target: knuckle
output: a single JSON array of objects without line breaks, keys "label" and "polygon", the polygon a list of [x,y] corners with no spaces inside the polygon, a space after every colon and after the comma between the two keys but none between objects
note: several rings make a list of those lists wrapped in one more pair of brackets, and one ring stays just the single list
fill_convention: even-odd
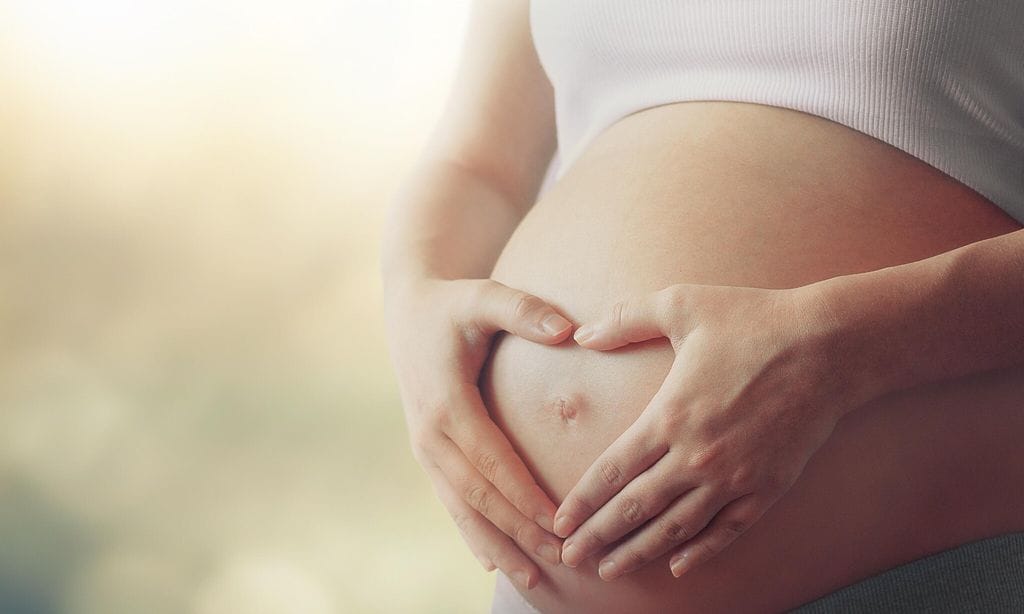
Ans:
[{"label": "knuckle", "polygon": [[488,279],[461,279],[464,297],[471,312],[482,304],[486,299],[488,294],[492,289],[492,280]]},{"label": "knuckle", "polygon": [[433,413],[429,421],[430,426],[437,431],[448,432],[454,424],[453,413],[449,404],[443,405]]},{"label": "knuckle", "polygon": [[531,535],[531,529],[528,523],[520,521],[513,526],[510,537],[517,543],[525,545],[529,543]]},{"label": "knuckle", "polygon": [[529,492],[524,492],[514,487],[508,494],[502,493],[502,494],[513,507],[523,513],[527,513],[534,507],[533,500],[530,496]]},{"label": "knuckle", "polygon": [[685,307],[684,303],[686,297],[685,284],[676,284],[666,287],[659,291],[660,296],[659,305],[660,307],[670,313],[676,312]]},{"label": "knuckle", "polygon": [[482,514],[486,516],[489,510],[492,498],[488,488],[481,485],[472,485],[465,491],[465,500],[475,509]]},{"label": "knuckle", "polygon": [[702,446],[691,452],[686,461],[686,468],[695,473],[704,474],[710,471],[718,461],[723,453],[717,445],[708,445]]},{"label": "knuckle", "polygon": [[489,338],[486,323],[487,319],[484,307],[487,303],[490,291],[490,280],[478,280],[468,279],[459,281],[472,282],[464,286],[456,302],[449,311],[453,328],[467,342],[471,345],[475,345]]},{"label": "knuckle", "polygon": [[424,467],[429,460],[429,454],[427,448],[422,441],[420,436],[413,436],[410,448],[413,456],[417,463]]},{"label": "knuckle", "polygon": [[459,290],[454,299],[455,312],[459,313],[461,318],[472,319],[479,311],[480,306],[486,301],[489,290],[488,280],[468,279],[461,279],[457,280],[453,280]]},{"label": "knuckle", "polygon": [[[452,324],[452,329],[456,339],[461,340],[460,347],[477,347],[489,340],[490,336],[489,331],[485,329],[480,320],[475,318],[467,318],[463,319],[453,319]],[[458,355],[459,350],[455,350],[455,355]]]},{"label": "knuckle", "polygon": [[583,535],[584,543],[589,545],[598,547],[606,545],[607,541],[603,536],[594,529],[590,527],[583,527]]},{"label": "knuckle", "polygon": [[541,309],[544,307],[544,302],[537,297],[526,293],[517,293],[511,300],[511,316],[517,320],[524,319],[532,313]]},{"label": "knuckle", "polygon": [[433,460],[436,455],[436,447],[432,431],[425,429],[412,429],[409,434],[410,446],[412,454],[415,459],[421,466],[428,467],[434,467],[438,464]]},{"label": "knuckle", "polygon": [[577,518],[587,518],[591,516],[596,512],[596,508],[587,501],[580,498],[574,498],[570,503],[563,503],[568,511],[570,517]]},{"label": "knuckle", "polygon": [[417,398],[415,402],[415,407],[416,413],[429,419],[444,409],[445,404],[441,399],[431,396]]},{"label": "knuckle", "polygon": [[678,313],[676,296],[677,291],[675,286],[668,286],[654,293],[652,303],[656,315],[665,321],[671,321],[670,315]]},{"label": "knuckle", "polygon": [[618,465],[614,461],[608,460],[601,461],[599,468],[600,474],[606,484],[613,486],[619,483],[622,477],[622,473]]},{"label": "knuckle", "polygon": [[611,309],[611,322],[614,327],[621,327],[625,319],[628,307],[628,300],[621,300],[614,303]]},{"label": "knuckle", "polygon": [[452,519],[459,531],[463,533],[464,537],[468,534],[471,522],[471,516],[465,512],[456,511],[451,513]]},{"label": "knuckle", "polygon": [[632,524],[637,523],[644,519],[645,513],[645,507],[639,499],[634,497],[629,497],[622,502],[619,510],[622,517],[626,522]]},{"label": "knuckle", "polygon": [[478,454],[477,459],[477,468],[484,478],[490,482],[494,482],[498,471],[499,463],[497,456],[493,453],[484,451]]},{"label": "knuckle", "polygon": [[685,338],[691,331],[692,327],[688,326],[679,327],[674,325],[679,319],[680,314],[690,313],[692,305],[688,299],[686,288],[687,284],[677,284],[663,289],[656,298],[653,306],[655,314],[661,321],[670,323],[670,329],[666,335],[675,348],[682,343]]},{"label": "knuckle", "polygon": [[735,518],[724,519],[721,529],[723,536],[729,541],[731,541],[743,533],[749,527],[749,523],[743,519]]},{"label": "knuckle", "polygon": [[688,540],[692,536],[692,532],[688,529],[684,523],[677,519],[667,519],[662,527],[662,534],[670,543],[676,543]]},{"label": "knuckle", "polygon": [[647,563],[650,560],[644,551],[631,548],[625,551],[622,555],[624,563],[626,569],[633,569],[641,567]]},{"label": "knuckle", "polygon": [[705,560],[715,556],[722,550],[715,540],[703,539],[698,541],[695,545],[700,551],[699,559]]},{"label": "knuckle", "polygon": [[494,564],[505,573],[511,573],[516,567],[521,565],[521,559],[523,556],[518,548],[510,543],[504,542],[501,546],[497,548],[491,558]]},{"label": "knuckle", "polygon": [[752,465],[743,463],[739,465],[732,473],[728,481],[728,486],[732,491],[737,492],[743,491],[745,493],[753,487],[757,476],[757,471]]},{"label": "knuckle", "polygon": [[450,423],[451,413],[451,405],[446,399],[430,398],[421,399],[417,404],[417,412],[422,417],[425,427],[432,429],[441,430]]},{"label": "knuckle", "polygon": [[670,436],[686,428],[687,413],[685,402],[681,399],[670,397],[665,404],[664,409],[657,414],[654,421],[654,425],[658,432],[665,436]]}]

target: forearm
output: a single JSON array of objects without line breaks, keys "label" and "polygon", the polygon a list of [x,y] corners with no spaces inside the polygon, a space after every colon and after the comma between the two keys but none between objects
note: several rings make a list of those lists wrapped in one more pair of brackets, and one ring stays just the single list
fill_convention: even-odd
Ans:
[{"label": "forearm", "polygon": [[488,277],[501,250],[521,219],[525,206],[484,177],[461,165],[441,160],[421,161],[400,187],[390,208],[383,239],[380,265],[385,290],[411,279],[430,278],[451,279]]},{"label": "forearm", "polygon": [[832,278],[806,287],[819,292],[820,303],[829,315],[831,354],[836,368],[847,370],[852,381],[868,396],[859,397],[866,401],[896,390],[1024,362],[1024,229],[981,241],[922,260],[874,271]]}]

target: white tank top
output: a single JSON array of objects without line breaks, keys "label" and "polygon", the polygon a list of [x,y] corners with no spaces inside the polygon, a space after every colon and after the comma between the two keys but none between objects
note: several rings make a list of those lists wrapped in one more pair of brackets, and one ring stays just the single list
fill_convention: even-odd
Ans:
[{"label": "white tank top", "polygon": [[731,100],[791,108],[826,118],[882,140],[926,162],[980,193],[1020,222],[1024,224],[1024,0],[532,0],[530,18],[537,55],[554,88],[558,149],[547,179],[560,177],[593,138],[623,116],[659,104],[690,100]]}]

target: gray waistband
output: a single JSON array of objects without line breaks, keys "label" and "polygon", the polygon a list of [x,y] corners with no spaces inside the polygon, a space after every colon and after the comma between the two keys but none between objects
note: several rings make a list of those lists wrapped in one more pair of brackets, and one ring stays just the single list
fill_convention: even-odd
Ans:
[{"label": "gray waistband", "polygon": [[971,542],[892,568],[826,595],[790,611],[796,614],[885,612],[890,613],[953,612],[960,614],[1024,613],[1024,532],[1016,532]]}]

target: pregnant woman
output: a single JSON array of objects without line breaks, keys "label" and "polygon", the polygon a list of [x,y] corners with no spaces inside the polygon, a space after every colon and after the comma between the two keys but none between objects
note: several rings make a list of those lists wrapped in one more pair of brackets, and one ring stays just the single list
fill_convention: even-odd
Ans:
[{"label": "pregnant woman", "polygon": [[414,452],[468,544],[486,569],[499,569],[494,612],[721,612],[831,611],[855,605],[869,611],[1021,611],[1024,603],[1024,6],[1020,1],[840,0],[494,0],[475,3],[453,94],[418,167],[405,181],[390,214],[382,261],[389,340]]}]

